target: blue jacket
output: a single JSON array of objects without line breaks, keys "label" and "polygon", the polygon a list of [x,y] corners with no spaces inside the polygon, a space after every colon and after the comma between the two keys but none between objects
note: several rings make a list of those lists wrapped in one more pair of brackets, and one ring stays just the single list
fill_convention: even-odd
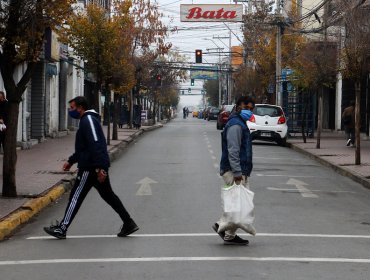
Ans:
[{"label": "blue jacket", "polygon": [[78,168],[81,170],[93,170],[97,168],[103,169],[107,171],[110,166],[110,161],[107,149],[107,145],[105,137],[100,122],[100,115],[93,110],[89,110],[82,116],[79,123],[79,127],[76,134],[75,147],[75,153],[67,160],[71,164],[78,163]]},{"label": "blue jacket", "polygon": [[240,175],[250,176],[253,167],[252,158],[252,142],[249,129],[245,121],[241,118],[239,114],[232,114],[229,119],[222,133],[222,155],[220,165],[220,174],[222,175],[231,170],[234,174],[234,176],[242,176]]}]

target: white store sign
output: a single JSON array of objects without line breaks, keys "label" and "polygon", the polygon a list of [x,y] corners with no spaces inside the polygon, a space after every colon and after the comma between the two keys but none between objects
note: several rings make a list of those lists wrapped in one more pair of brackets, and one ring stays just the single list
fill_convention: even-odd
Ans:
[{"label": "white store sign", "polygon": [[181,4],[180,7],[180,17],[182,22],[238,22],[242,21],[243,17],[243,5],[237,4],[185,4]]}]

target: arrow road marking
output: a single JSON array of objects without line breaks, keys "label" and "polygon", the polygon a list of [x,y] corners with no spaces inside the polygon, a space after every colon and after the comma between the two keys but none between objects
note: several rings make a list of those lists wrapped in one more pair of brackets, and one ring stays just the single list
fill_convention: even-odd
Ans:
[{"label": "arrow road marking", "polygon": [[307,176],[301,175],[303,176],[297,175],[293,175],[277,174],[256,174],[256,176],[261,177],[281,177],[298,178],[315,178],[313,177],[318,178],[314,176]]},{"label": "arrow road marking", "polygon": [[308,184],[302,181],[295,179],[290,178],[286,184],[289,185],[294,185],[298,190],[302,196],[302,197],[311,198],[318,198],[318,195],[314,194],[312,191],[305,187],[306,186],[308,186]]},{"label": "arrow road marking", "polygon": [[136,194],[137,196],[141,196],[152,195],[151,184],[155,184],[159,183],[147,177],[145,177],[145,178],[137,182],[136,184],[139,184],[140,186]]}]

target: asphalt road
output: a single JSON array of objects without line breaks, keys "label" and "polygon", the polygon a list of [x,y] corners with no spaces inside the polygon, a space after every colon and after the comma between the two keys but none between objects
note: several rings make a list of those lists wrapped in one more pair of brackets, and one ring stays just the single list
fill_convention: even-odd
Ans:
[{"label": "asphalt road", "polygon": [[65,195],[58,203],[47,209],[31,223],[27,225],[9,240],[0,243],[0,279],[54,280],[63,279],[166,279],[170,280],[201,279],[260,279],[283,280],[318,279],[369,279],[370,261],[370,192],[352,181],[291,150],[271,144],[254,143],[254,171],[251,178],[251,187],[255,193],[257,237],[243,236],[251,241],[248,247],[236,247],[224,246],[221,239],[212,231],[211,226],[220,216],[220,189],[222,182],[218,175],[220,152],[220,135],[215,123],[191,118],[184,120],[178,118],[161,129],[148,133],[131,146],[120,159],[113,163],[110,173],[114,189],[141,228],[134,236],[127,238],[114,237],[120,227],[120,219],[99,197],[95,189],[90,192],[69,231],[67,240],[49,239],[41,228],[56,219],[61,219],[67,202]]}]

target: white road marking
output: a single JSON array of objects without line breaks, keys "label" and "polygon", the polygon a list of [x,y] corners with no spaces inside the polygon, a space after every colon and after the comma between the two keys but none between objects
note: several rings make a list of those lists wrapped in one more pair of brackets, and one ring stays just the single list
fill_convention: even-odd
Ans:
[{"label": "white road marking", "polygon": [[300,193],[302,197],[309,198],[318,198],[318,195],[317,195],[313,193],[307,188],[304,186],[308,186],[308,184],[302,181],[295,179],[290,178],[286,184],[288,185],[292,185],[296,186],[296,187]]},{"label": "white road marking", "polygon": [[71,263],[109,263],[148,262],[181,262],[188,261],[186,262],[203,261],[245,261],[268,262],[303,262],[326,263],[347,263],[370,264],[370,259],[342,258],[325,258],[303,257],[232,257],[224,256],[222,257],[152,257],[120,258],[97,258],[75,259],[50,259],[28,260],[0,261],[0,266],[17,265],[49,264]]},{"label": "white road marking", "polygon": [[[292,238],[290,237],[303,238],[342,238],[347,239],[345,238],[352,239],[370,239],[370,235],[347,235],[325,234],[306,234],[284,233],[257,233],[257,237],[283,237],[281,238],[287,237]],[[133,237],[141,238],[152,237],[157,237],[161,238],[162,237],[205,237],[216,236],[215,233],[170,233],[166,234],[133,234],[128,238]],[[67,238],[70,239],[78,239],[99,238],[116,238],[116,235],[68,235]],[[48,236],[34,236],[25,238],[28,240],[44,240],[55,239],[54,237]],[[240,236],[251,236],[241,232]]]},{"label": "white road marking", "polygon": [[136,194],[137,196],[141,196],[152,195],[151,184],[157,184],[157,182],[147,177],[145,177],[145,178],[137,182],[136,184],[140,184],[140,186]]},{"label": "white road marking", "polygon": [[214,156],[212,156],[210,157],[214,160],[218,159]]},{"label": "white road marking", "polygon": [[[295,189],[289,189],[279,188],[271,187],[267,187],[268,190],[281,191],[292,192],[296,192],[299,190]],[[332,191],[316,190],[309,190],[312,192],[316,192],[333,193],[355,193],[357,192],[349,191]]]},{"label": "white road marking", "polygon": [[209,145],[206,147],[210,148],[213,146]]},{"label": "white road marking", "polygon": [[293,175],[277,174],[256,174],[256,176],[261,177],[282,177],[299,178],[318,178],[315,176],[307,176],[301,175],[303,176],[297,175]]},{"label": "white road marking", "polygon": [[214,162],[214,166],[217,170],[219,168],[219,164],[215,163]]},{"label": "white road marking", "polygon": [[214,154],[213,150],[209,150],[210,153],[213,154]]}]

